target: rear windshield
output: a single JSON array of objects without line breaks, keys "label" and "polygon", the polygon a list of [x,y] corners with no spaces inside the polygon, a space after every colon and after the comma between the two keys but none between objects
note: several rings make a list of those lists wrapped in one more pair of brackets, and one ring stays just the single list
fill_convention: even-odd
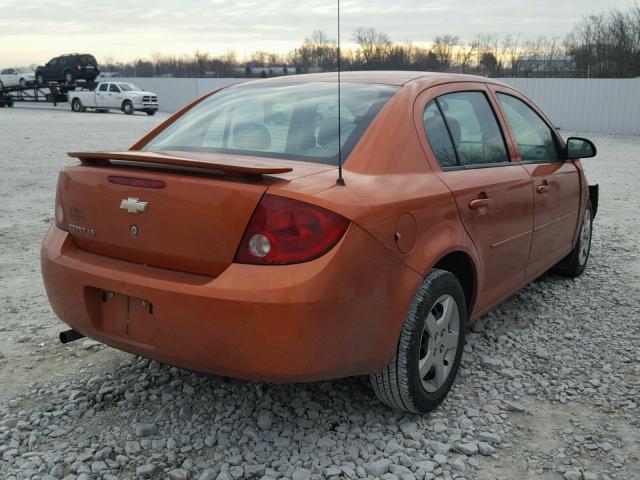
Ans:
[{"label": "rear windshield", "polygon": [[79,61],[83,63],[85,65],[93,65],[93,66],[97,65],[97,62],[95,58],[91,55],[80,55],[79,57]]},{"label": "rear windshield", "polygon": [[208,98],[186,113],[143,148],[148,151],[190,151],[238,154],[299,160],[338,165],[338,138],[342,143],[342,159],[346,159],[373,119],[384,105],[399,88],[395,86],[368,84],[342,84],[340,137],[338,133],[338,92],[336,83],[311,82],[303,83],[270,85],[244,84],[228,88]]}]

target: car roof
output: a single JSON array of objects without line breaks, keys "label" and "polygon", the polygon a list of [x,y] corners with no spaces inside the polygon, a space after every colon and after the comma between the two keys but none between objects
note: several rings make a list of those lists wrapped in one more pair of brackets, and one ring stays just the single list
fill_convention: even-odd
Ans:
[{"label": "car roof", "polygon": [[[414,81],[421,80],[426,81],[426,83],[434,84],[458,82],[473,82],[503,84],[501,82],[485,77],[473,75],[447,73],[441,72],[409,71],[346,71],[341,73],[341,81],[352,83],[374,83],[401,86]],[[267,79],[255,80],[261,82],[286,83],[296,82],[336,82],[338,78],[337,72],[329,72],[327,73],[317,73],[275,77]]]}]

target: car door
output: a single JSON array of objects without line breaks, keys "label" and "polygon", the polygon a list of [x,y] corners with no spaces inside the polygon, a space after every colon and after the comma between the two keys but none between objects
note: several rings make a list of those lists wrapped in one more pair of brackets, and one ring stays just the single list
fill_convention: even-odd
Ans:
[{"label": "car door", "polygon": [[60,68],[60,61],[57,57],[49,61],[46,65],[45,71],[44,73],[45,81],[56,81],[61,79],[62,75]]},{"label": "car door", "polygon": [[534,229],[531,252],[527,268],[527,277],[531,279],[542,274],[564,257],[572,248],[573,241],[579,218],[580,196],[580,177],[577,167],[570,161],[565,161],[563,153],[564,143],[550,123],[543,117],[542,113],[516,92],[503,88],[495,88],[494,93],[507,121],[518,150],[518,159],[530,174],[533,180],[534,198]]},{"label": "car door", "polygon": [[96,106],[101,107],[107,107],[108,103],[108,98],[109,83],[100,83],[95,92],[96,98],[95,97]]},{"label": "car door", "polygon": [[532,184],[530,174],[518,163],[512,161],[513,151],[510,138],[504,135],[501,119],[496,116],[487,88],[481,83],[461,83],[429,89],[419,98],[417,104],[423,111],[423,132],[431,153],[430,159],[437,174],[453,194],[461,219],[476,248],[479,258],[476,312],[488,309],[523,285],[532,236],[533,216]]},{"label": "car door", "polygon": [[4,86],[8,87],[11,86],[15,86],[19,85],[18,72],[14,69],[8,69],[3,71],[2,79]]},{"label": "car door", "polygon": [[121,90],[119,86],[114,83],[110,83],[109,86],[108,96],[107,97],[108,101],[107,106],[111,108],[118,108],[122,105],[123,99],[123,95]]}]

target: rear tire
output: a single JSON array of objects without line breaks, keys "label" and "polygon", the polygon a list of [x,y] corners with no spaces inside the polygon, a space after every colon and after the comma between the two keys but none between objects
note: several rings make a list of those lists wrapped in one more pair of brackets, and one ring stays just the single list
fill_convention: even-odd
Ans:
[{"label": "rear tire", "polygon": [[133,105],[131,101],[125,101],[124,103],[123,101],[122,110],[123,112],[128,115],[132,115],[135,111]]},{"label": "rear tire", "polygon": [[71,107],[74,112],[79,113],[85,111],[81,101],[77,98],[72,101]]},{"label": "rear tire", "polygon": [[149,110],[145,112],[148,114],[146,115],[150,116],[154,116],[156,112],[155,110]]},{"label": "rear tire", "polygon": [[582,218],[580,230],[580,234],[576,245],[572,251],[552,269],[553,272],[570,278],[574,278],[580,276],[584,271],[588,263],[591,248],[593,221],[593,207],[589,199]]},{"label": "rear tire", "polygon": [[404,322],[395,354],[388,366],[381,371],[371,375],[371,382],[375,393],[382,402],[391,408],[409,413],[427,413],[438,407],[447,395],[457,375],[463,350],[467,314],[464,292],[457,278],[449,272],[435,268],[422,282],[415,295]]}]

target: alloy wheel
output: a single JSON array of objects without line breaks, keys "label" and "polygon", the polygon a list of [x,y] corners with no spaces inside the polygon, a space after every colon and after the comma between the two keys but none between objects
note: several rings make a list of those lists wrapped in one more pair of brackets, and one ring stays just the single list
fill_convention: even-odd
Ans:
[{"label": "alloy wheel", "polygon": [[584,214],[582,227],[580,235],[580,240],[579,255],[578,260],[580,265],[584,265],[586,262],[589,254],[591,241],[591,212],[589,208],[586,208]]},{"label": "alloy wheel", "polygon": [[460,315],[456,301],[451,295],[445,294],[438,298],[427,315],[420,345],[419,366],[419,373],[422,385],[425,391],[431,393],[435,392],[445,384],[453,366],[457,351],[460,331]]}]

